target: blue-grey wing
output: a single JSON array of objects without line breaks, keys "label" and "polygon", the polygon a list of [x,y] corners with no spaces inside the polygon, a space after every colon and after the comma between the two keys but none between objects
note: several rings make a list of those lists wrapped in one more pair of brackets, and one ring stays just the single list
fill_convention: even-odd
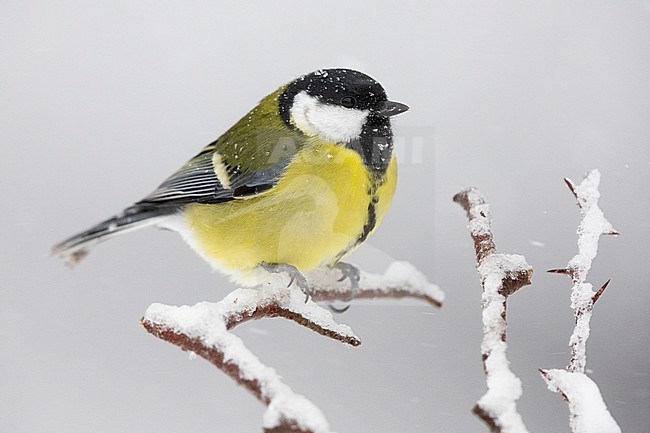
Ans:
[{"label": "blue-grey wing", "polygon": [[219,157],[215,142],[209,145],[166,180],[150,194],[140,201],[136,206],[150,205],[157,206],[180,206],[191,203],[218,203],[256,195],[273,187],[281,176],[290,159],[285,159],[270,167],[253,171],[241,171],[234,167],[229,166]]}]

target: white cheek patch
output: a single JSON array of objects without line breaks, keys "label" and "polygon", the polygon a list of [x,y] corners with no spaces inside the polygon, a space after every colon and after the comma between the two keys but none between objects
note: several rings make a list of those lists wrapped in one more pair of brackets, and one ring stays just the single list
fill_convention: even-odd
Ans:
[{"label": "white cheek patch", "polygon": [[331,105],[323,103],[316,98],[309,95],[303,91],[296,95],[290,112],[293,123],[303,132],[308,135],[317,135],[329,140],[336,142],[348,142],[360,136],[363,127],[370,110],[360,110]]}]

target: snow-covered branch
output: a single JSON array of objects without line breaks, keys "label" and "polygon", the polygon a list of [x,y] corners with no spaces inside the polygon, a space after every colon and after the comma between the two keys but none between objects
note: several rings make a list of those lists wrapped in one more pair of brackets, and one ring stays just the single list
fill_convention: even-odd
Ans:
[{"label": "snow-covered branch", "polygon": [[598,387],[589,377],[584,374],[586,365],[586,343],[590,333],[590,322],[594,305],[607,287],[609,280],[595,292],[592,285],[587,282],[587,274],[597,253],[600,235],[618,235],[598,206],[600,174],[598,170],[591,170],[577,187],[568,179],[564,180],[575,197],[582,217],[577,231],[578,237],[578,254],[571,259],[566,268],[549,270],[549,272],[560,273],[570,276],[574,284],[571,291],[571,306],[573,310],[576,324],[570,342],[572,356],[566,370],[539,370],[551,391],[560,392],[569,404],[571,428],[574,433],[600,432],[615,433],[621,431],[603,401]]},{"label": "snow-covered branch", "polygon": [[443,292],[410,264],[403,262],[394,262],[382,276],[362,272],[358,290],[353,292],[348,281],[342,281],[335,271],[322,271],[310,275],[313,300],[305,303],[304,294],[299,290],[287,287],[287,279],[279,275],[258,289],[239,289],[232,292],[221,301],[216,303],[201,302],[193,306],[180,307],[152,304],[140,321],[147,331],[162,339],[205,358],[255,395],[267,408],[262,422],[266,433],[294,432],[309,433],[329,433],[330,428],[322,412],[304,396],[295,393],[284,383],[273,369],[266,366],[251,352],[247,349],[241,339],[227,331],[242,322],[267,317],[282,317],[292,320],[321,334],[354,346],[362,343],[347,325],[337,324],[328,310],[317,305],[314,301],[348,300],[352,298],[396,298],[409,297],[421,299],[437,306],[441,306],[444,296]]},{"label": "snow-covered branch", "polygon": [[560,369],[539,370],[550,390],[561,394],[568,404],[570,415],[570,426],[573,433],[621,433],[620,428],[609,412],[603,400],[598,386],[584,373],[572,372]]},{"label": "snow-covered branch", "polygon": [[597,254],[599,239],[601,235],[618,235],[599,207],[598,202],[600,195],[598,188],[600,180],[600,174],[598,170],[591,170],[579,186],[575,186],[571,180],[565,179],[567,185],[575,197],[582,217],[577,231],[578,237],[578,254],[571,259],[566,268],[549,270],[548,272],[565,274],[570,276],[574,285],[571,291],[571,307],[574,311],[576,325],[570,341],[572,357],[566,371],[584,373],[586,365],[586,342],[589,336],[590,329],[589,325],[594,305],[608,285],[609,281],[604,284],[599,291],[594,292],[591,284],[586,281],[593,260]]},{"label": "snow-covered branch", "polygon": [[530,284],[532,268],[521,255],[503,254],[497,252],[493,239],[489,207],[480,191],[474,188],[468,188],[455,195],[454,200],[466,210],[469,221],[468,229],[474,242],[478,268],[483,288],[482,304],[483,314],[483,327],[484,335],[481,348],[488,391],[481,398],[474,407],[473,412],[488,425],[493,433],[526,433],[527,429],[515,406],[522,393],[521,382],[508,367],[506,336],[506,309],[507,297],[523,286]]},{"label": "snow-covered branch", "polygon": [[425,275],[411,264],[403,261],[394,261],[383,274],[374,274],[361,272],[358,290],[351,293],[349,283],[339,281],[340,278],[333,278],[331,271],[324,269],[318,270],[309,274],[309,279],[312,284],[312,297],[316,302],[325,301],[350,300],[351,296],[355,299],[378,299],[385,298],[392,299],[411,298],[424,301],[436,307],[441,307],[445,296],[443,291],[436,285],[428,281]]}]

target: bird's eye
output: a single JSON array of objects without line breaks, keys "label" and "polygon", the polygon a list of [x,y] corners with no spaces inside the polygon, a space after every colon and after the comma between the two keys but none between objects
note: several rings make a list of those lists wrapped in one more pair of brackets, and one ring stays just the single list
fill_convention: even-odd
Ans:
[{"label": "bird's eye", "polygon": [[340,99],[340,105],[347,108],[353,108],[355,107],[357,102],[355,98],[351,96],[345,96]]}]

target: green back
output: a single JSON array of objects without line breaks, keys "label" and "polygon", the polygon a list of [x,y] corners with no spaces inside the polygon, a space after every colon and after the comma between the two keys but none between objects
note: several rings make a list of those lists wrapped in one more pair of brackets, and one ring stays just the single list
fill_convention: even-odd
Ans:
[{"label": "green back", "polygon": [[[307,137],[296,130],[288,127],[279,114],[278,98],[285,87],[281,88],[262,99],[260,103],[221,136],[169,177],[155,190],[136,205],[136,207],[176,207],[191,203],[211,203],[227,201],[240,197],[254,195],[273,186],[282,174],[287,164],[298,151],[307,144]],[[230,183],[230,189],[223,186],[215,172],[226,169]],[[217,153],[225,167],[214,167],[215,153]]]},{"label": "green back", "polygon": [[307,138],[296,130],[288,127],[280,116],[278,109],[278,98],[285,87],[281,88],[262,99],[259,104],[221,136],[216,142],[215,146],[224,161],[236,172],[249,172],[269,168],[293,156],[306,144]]}]

